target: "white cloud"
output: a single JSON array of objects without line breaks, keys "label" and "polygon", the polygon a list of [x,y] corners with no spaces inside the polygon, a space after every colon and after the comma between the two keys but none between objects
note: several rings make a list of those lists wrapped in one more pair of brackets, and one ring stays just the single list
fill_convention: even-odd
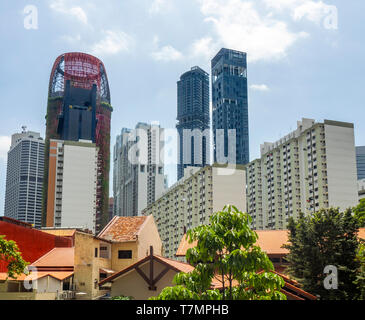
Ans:
[{"label": "white cloud", "polygon": [[253,84],[249,86],[249,88],[255,91],[269,91],[269,87],[267,85],[263,84]]},{"label": "white cloud", "polygon": [[326,4],[322,1],[304,0],[263,0],[267,7],[279,11],[283,11],[288,10],[291,16],[294,21],[298,21],[304,19],[306,19],[310,21],[318,24],[333,10],[334,6]]},{"label": "white cloud", "polygon": [[204,37],[194,42],[191,47],[192,57],[198,56],[202,56],[207,58],[211,58],[218,49],[218,46],[216,45],[211,37]]},{"label": "white cloud", "polygon": [[156,14],[160,13],[163,9],[165,9],[169,7],[170,1],[168,0],[153,0],[153,1],[150,7],[149,8],[149,13],[152,14]]},{"label": "white cloud", "polygon": [[183,56],[181,52],[177,50],[173,47],[170,45],[166,45],[168,46],[163,46],[163,47],[155,51],[151,54],[152,58],[157,61],[161,61],[166,62],[180,60]]},{"label": "white cloud", "polygon": [[7,157],[7,152],[9,151],[11,143],[11,137],[7,136],[0,136],[0,160],[6,161]]},{"label": "white cloud", "polygon": [[82,35],[78,34],[74,36],[66,35],[64,35],[60,37],[61,39],[62,40],[72,44],[78,42],[82,41],[81,40],[81,36]]},{"label": "white cloud", "polygon": [[254,2],[243,0],[199,0],[201,7],[201,11],[205,17],[205,21],[213,24],[214,30],[218,37],[219,44],[229,48],[247,52],[249,61],[268,60],[285,57],[289,48],[300,39],[309,35],[304,32],[291,32],[288,28],[286,22],[275,19],[270,15],[263,15],[258,12]]},{"label": "white cloud", "polygon": [[50,8],[55,11],[61,13],[70,15],[74,17],[81,22],[87,25],[88,21],[88,20],[87,16],[85,12],[81,7],[77,6],[70,6],[67,2],[66,4],[66,0],[53,0],[50,4]]},{"label": "white cloud", "polygon": [[103,32],[104,34],[104,38],[98,42],[91,46],[91,52],[96,55],[111,55],[130,50],[134,43],[133,38],[124,32],[118,31],[107,30]]}]

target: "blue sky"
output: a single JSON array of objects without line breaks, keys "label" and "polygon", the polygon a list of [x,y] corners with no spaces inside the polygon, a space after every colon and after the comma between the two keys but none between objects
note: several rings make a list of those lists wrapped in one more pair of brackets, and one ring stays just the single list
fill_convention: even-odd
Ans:
[{"label": "blue sky", "polygon": [[[356,145],[365,145],[365,100],[364,79],[365,69],[364,58],[365,54],[363,13],[365,9],[365,2],[360,0],[254,0],[78,0],[36,0],[18,1],[2,0],[0,4],[0,41],[1,45],[0,80],[1,111],[0,126],[0,215],[3,211],[6,170],[6,160],[11,134],[20,131],[23,124],[30,130],[40,132],[44,136],[49,75],[55,58],[65,52],[80,51],[92,54],[103,60],[108,74],[114,111],[112,118],[112,146],[122,127],[134,127],[137,122],[159,121],[164,128],[174,128],[176,123],[176,83],[180,75],[197,64],[210,74],[210,60],[220,48],[225,47],[247,52],[248,60],[250,143],[250,159],[258,158],[260,144],[266,141],[275,141],[295,128],[297,121],[304,117],[320,120],[327,119],[354,122]],[[169,171],[171,184],[175,178],[175,172]],[[36,11],[38,20],[31,19]],[[23,11],[29,4],[31,11]]]}]

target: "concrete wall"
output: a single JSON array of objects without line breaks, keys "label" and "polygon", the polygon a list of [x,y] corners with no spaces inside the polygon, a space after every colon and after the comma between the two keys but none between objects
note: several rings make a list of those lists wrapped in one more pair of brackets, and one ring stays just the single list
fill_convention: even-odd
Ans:
[{"label": "concrete wall", "polygon": [[86,228],[95,231],[96,197],[97,158],[97,151],[96,147],[88,147],[69,145],[64,145],[64,161],[63,176],[62,199],[62,227],[77,227]]},{"label": "concrete wall", "polygon": [[345,210],[349,207],[356,206],[358,202],[357,177],[356,162],[356,155],[354,137],[354,129],[352,128],[332,125],[325,125],[326,145],[328,184],[329,206],[332,207],[340,207],[341,210]]},{"label": "concrete wall", "polygon": [[[77,232],[75,236],[75,256],[74,279],[76,286],[76,291],[86,293],[86,295],[78,296],[78,298],[85,299],[93,299],[102,295],[106,292],[98,289],[100,288],[95,285],[95,281],[100,282],[100,268],[106,268],[111,269],[111,259],[100,258],[100,244],[104,242],[94,238],[92,235],[79,232]],[[95,257],[95,251],[96,247],[98,252],[98,257]]]},{"label": "concrete wall", "polygon": [[[118,272],[135,263],[139,260],[138,250],[138,246],[136,241],[132,241],[134,242],[115,243],[113,244],[112,249],[111,269]],[[118,256],[118,251],[120,250],[132,250],[132,259],[119,259]]]},{"label": "concrete wall", "polygon": [[240,211],[245,212],[247,211],[246,204],[246,175],[245,170],[241,170],[237,169],[232,172],[234,173],[230,175],[231,169],[225,169],[213,167],[213,175],[212,173],[213,181],[213,193],[212,197],[213,201],[213,212],[221,211],[225,205],[230,204],[236,206]]},{"label": "concrete wall", "polygon": [[[148,289],[148,285],[142,277],[134,270],[118,278],[113,282],[111,292],[111,297],[123,295],[126,296],[131,296],[137,300],[146,300],[150,297],[159,295],[164,288],[169,286],[173,286],[172,281],[176,273],[176,272],[171,270],[156,284],[157,290],[155,291],[151,291]],[[154,273],[155,277],[161,272],[165,269],[165,266],[155,261],[154,262]],[[149,262],[146,262],[140,269],[149,277]]]},{"label": "concrete wall", "polygon": [[141,231],[138,235],[138,258],[141,259],[150,254],[150,246],[153,246],[154,254],[158,255],[162,255],[162,243],[153,217],[152,215],[148,217],[145,221],[143,227],[142,225]]}]

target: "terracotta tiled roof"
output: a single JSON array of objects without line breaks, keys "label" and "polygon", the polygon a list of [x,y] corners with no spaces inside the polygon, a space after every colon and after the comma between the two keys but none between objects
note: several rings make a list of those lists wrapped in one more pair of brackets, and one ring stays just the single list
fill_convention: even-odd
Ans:
[{"label": "terracotta tiled roof", "polygon": [[[288,254],[288,250],[281,247],[288,242],[288,230],[255,230],[258,235],[258,239],[256,243],[259,247],[269,255],[284,255]],[[188,249],[195,247],[197,242],[193,242],[190,245],[186,239],[186,235],[184,235],[179,245],[179,247],[176,253],[176,256],[185,256]],[[358,237],[365,240],[365,228],[360,228],[359,231]]]},{"label": "terracotta tiled roof", "polygon": [[[33,272],[29,274],[29,278],[26,274],[19,275],[14,279],[9,277],[8,280],[18,281],[31,280],[37,280],[42,278],[46,276],[50,276],[61,281],[62,281],[68,278],[74,274],[74,272]],[[6,280],[8,276],[7,273],[0,273],[0,280]]]},{"label": "terracotta tiled roof", "polygon": [[56,236],[71,237],[75,235],[76,229],[50,229],[46,230],[40,230],[49,234],[51,234]]},{"label": "terracotta tiled roof", "polygon": [[33,266],[40,267],[74,267],[74,248],[54,248],[46,254],[32,264]]},{"label": "terracotta tiled roof", "polygon": [[[256,232],[258,235],[258,239],[256,243],[260,248],[268,254],[287,254],[289,250],[281,248],[282,245],[287,242],[287,230],[266,230],[268,231],[257,230]],[[176,256],[185,256],[188,249],[195,247],[197,243],[196,241],[192,243],[188,243],[187,238],[186,240],[186,235],[184,235],[179,245],[179,247],[176,253]]]},{"label": "terracotta tiled roof", "polygon": [[358,237],[361,239],[365,240],[365,228],[360,228],[359,231]]},{"label": "terracotta tiled roof", "polygon": [[186,273],[190,272],[194,270],[194,267],[189,264],[182,262],[170,259],[160,256],[156,255],[157,258],[162,261],[168,264],[180,272],[184,272]]},{"label": "terracotta tiled roof", "polygon": [[176,254],[177,257],[181,256],[185,256],[188,249],[195,247],[197,243],[197,241],[192,242],[194,243],[189,243],[187,240],[187,236],[188,235],[184,234],[181,240],[177,251]]},{"label": "terracotta tiled roof", "polygon": [[257,236],[258,234],[258,239],[256,245],[257,245],[264,251],[268,254],[287,254],[288,250],[280,247],[282,246],[282,245],[287,243],[288,241],[288,231],[286,230],[256,230]]},{"label": "terracotta tiled roof", "polygon": [[149,218],[148,216],[128,217],[119,217],[115,216],[109,223],[101,232],[97,237],[116,242],[120,242],[133,241],[137,240],[137,236],[143,225],[145,221]]}]

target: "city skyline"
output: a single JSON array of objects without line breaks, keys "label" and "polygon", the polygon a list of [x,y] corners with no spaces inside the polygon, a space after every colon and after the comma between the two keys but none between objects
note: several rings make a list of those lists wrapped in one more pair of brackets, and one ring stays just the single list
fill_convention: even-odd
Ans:
[{"label": "city skyline", "polygon": [[[285,38],[274,38],[278,44],[269,41],[265,48],[253,45],[253,36],[262,41],[258,32],[247,37],[227,34],[229,17],[239,19],[242,10],[232,10],[232,1],[228,2],[226,16],[218,14],[221,1],[188,1],[182,5],[174,1],[163,6],[164,1],[147,2],[133,7],[133,3],[117,4],[98,10],[96,2],[91,1],[86,5],[78,1],[51,1],[49,5],[38,4],[38,30],[26,30],[23,25],[24,16],[23,9],[26,3],[20,2],[15,5],[9,2],[1,4],[1,35],[4,46],[10,49],[3,52],[4,62],[0,68],[2,74],[7,74],[7,80],[1,82],[0,91],[3,98],[3,106],[13,106],[5,110],[0,131],[1,150],[0,161],[0,215],[2,214],[5,189],[5,168],[10,135],[24,125],[45,137],[45,107],[47,96],[48,73],[55,57],[64,52],[79,51],[94,54],[103,60],[107,68],[113,94],[114,111],[112,121],[111,145],[115,144],[115,137],[122,127],[133,127],[135,123],[157,121],[165,128],[174,128],[176,124],[176,79],[181,74],[196,64],[209,71],[209,62],[222,46],[247,52],[249,61],[248,77],[249,85],[250,151],[251,160],[259,157],[259,145],[266,141],[273,141],[291,131],[297,120],[303,117],[313,118],[317,120],[330,119],[355,123],[355,145],[365,145],[365,130],[360,121],[365,115],[361,103],[364,99],[361,83],[364,66],[361,61],[365,50],[358,40],[364,29],[360,22],[360,15],[365,5],[354,2],[351,7],[337,1],[325,1],[325,5],[334,5],[338,8],[339,20],[338,29],[325,29],[323,12],[319,11],[317,16],[308,12],[299,15],[300,4],[295,8],[287,8],[281,0],[282,8],[270,7],[270,1],[262,1],[262,7],[251,4],[248,8],[247,15],[257,13],[257,19],[243,24],[253,23],[257,27],[273,24],[273,30]],[[144,35],[142,29],[129,17],[136,17],[138,11],[138,17],[147,17],[145,23],[155,26]],[[89,31],[98,29],[95,19],[96,11],[101,11],[102,16],[111,16],[99,33]],[[192,17],[191,25],[183,28],[186,17]],[[122,14],[123,19],[117,20],[111,9]],[[169,171],[170,186],[177,174]],[[19,87],[24,98],[17,102]],[[249,1],[237,1],[243,7]],[[171,30],[166,31],[166,24],[171,24]],[[73,34],[76,25],[79,32]],[[10,29],[14,31],[10,34],[5,31]],[[139,95],[142,86],[144,94]],[[272,32],[264,36],[270,38]],[[142,78],[140,70],[144,70]],[[266,17],[271,12],[271,18]],[[280,29],[280,22],[284,23]]]}]

